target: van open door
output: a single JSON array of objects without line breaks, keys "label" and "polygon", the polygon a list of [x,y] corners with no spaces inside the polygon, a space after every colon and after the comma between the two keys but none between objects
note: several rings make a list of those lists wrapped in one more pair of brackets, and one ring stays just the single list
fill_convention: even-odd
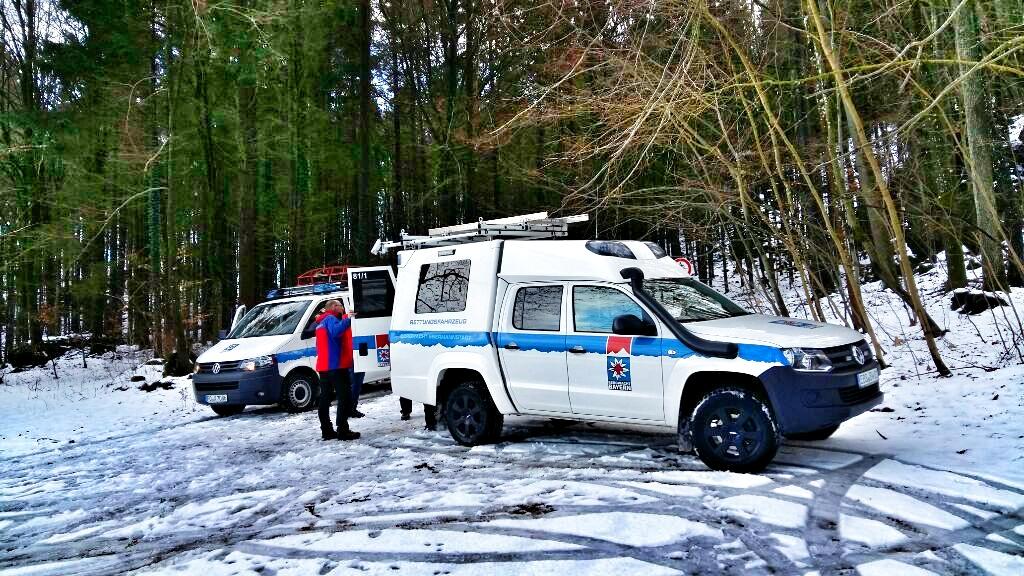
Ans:
[{"label": "van open door", "polygon": [[353,310],[357,313],[352,325],[354,366],[356,372],[364,372],[366,381],[378,380],[387,377],[390,372],[390,356],[389,333],[395,294],[395,276],[389,265],[380,267],[348,268],[348,278]]}]

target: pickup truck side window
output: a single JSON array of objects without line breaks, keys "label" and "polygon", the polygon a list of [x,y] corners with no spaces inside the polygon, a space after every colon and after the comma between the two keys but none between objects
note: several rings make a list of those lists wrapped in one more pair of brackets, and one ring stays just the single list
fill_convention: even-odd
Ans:
[{"label": "pickup truck side window", "polygon": [[542,287],[524,287],[519,289],[514,302],[513,313],[513,327],[518,330],[555,331],[560,330],[563,286],[544,286]]},{"label": "pickup truck side window", "polygon": [[416,298],[415,313],[420,314],[433,313],[460,312],[466,310],[471,263],[471,259],[459,260],[426,264],[421,267],[419,275],[419,285]]},{"label": "pickup truck side window", "polygon": [[575,332],[612,333],[612,325],[615,317],[626,314],[632,314],[642,319],[650,320],[650,316],[634,301],[626,294],[613,288],[598,286],[574,286],[573,291],[573,304]]}]

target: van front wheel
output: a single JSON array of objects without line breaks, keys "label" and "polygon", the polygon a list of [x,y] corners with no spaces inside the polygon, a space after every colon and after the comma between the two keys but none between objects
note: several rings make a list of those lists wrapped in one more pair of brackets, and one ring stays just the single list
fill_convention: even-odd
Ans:
[{"label": "van front wheel", "polygon": [[780,435],[773,414],[765,401],[750,391],[736,388],[722,388],[710,392],[696,406],[690,420],[690,432],[694,449],[701,460],[711,469],[745,473],[756,473],[762,471],[774,458],[780,443]]},{"label": "van front wheel", "polygon": [[317,395],[318,385],[314,378],[302,373],[288,375],[290,376],[283,382],[280,404],[289,412],[295,413],[309,410],[316,404],[318,397]]},{"label": "van front wheel", "polygon": [[448,396],[445,406],[445,421],[452,436],[459,444],[470,446],[491,443],[499,439],[503,423],[503,416],[494,405],[482,382],[464,382],[456,387]]}]

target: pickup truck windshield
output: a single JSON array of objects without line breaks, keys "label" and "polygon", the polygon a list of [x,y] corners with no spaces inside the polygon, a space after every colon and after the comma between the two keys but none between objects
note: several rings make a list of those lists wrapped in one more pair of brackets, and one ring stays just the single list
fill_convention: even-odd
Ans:
[{"label": "pickup truck windshield", "polygon": [[691,278],[674,278],[670,279],[651,279],[643,281],[643,289],[648,292],[678,321],[684,323],[711,320],[746,315],[748,312],[711,288]]},{"label": "pickup truck windshield", "polygon": [[264,304],[256,306],[249,311],[228,334],[227,339],[231,339],[270,336],[291,334],[298,325],[304,313],[311,301],[307,300]]}]

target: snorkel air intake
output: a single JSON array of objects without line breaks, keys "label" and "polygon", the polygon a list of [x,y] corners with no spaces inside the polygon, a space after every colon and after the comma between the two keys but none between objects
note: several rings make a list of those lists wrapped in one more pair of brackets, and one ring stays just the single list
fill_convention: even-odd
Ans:
[{"label": "snorkel air intake", "polygon": [[621,270],[620,274],[623,279],[629,280],[634,295],[652,311],[682,344],[702,355],[731,359],[736,358],[738,354],[738,346],[734,343],[707,340],[689,331],[679,322],[652,296],[643,289],[644,273],[639,268],[629,267]]}]

